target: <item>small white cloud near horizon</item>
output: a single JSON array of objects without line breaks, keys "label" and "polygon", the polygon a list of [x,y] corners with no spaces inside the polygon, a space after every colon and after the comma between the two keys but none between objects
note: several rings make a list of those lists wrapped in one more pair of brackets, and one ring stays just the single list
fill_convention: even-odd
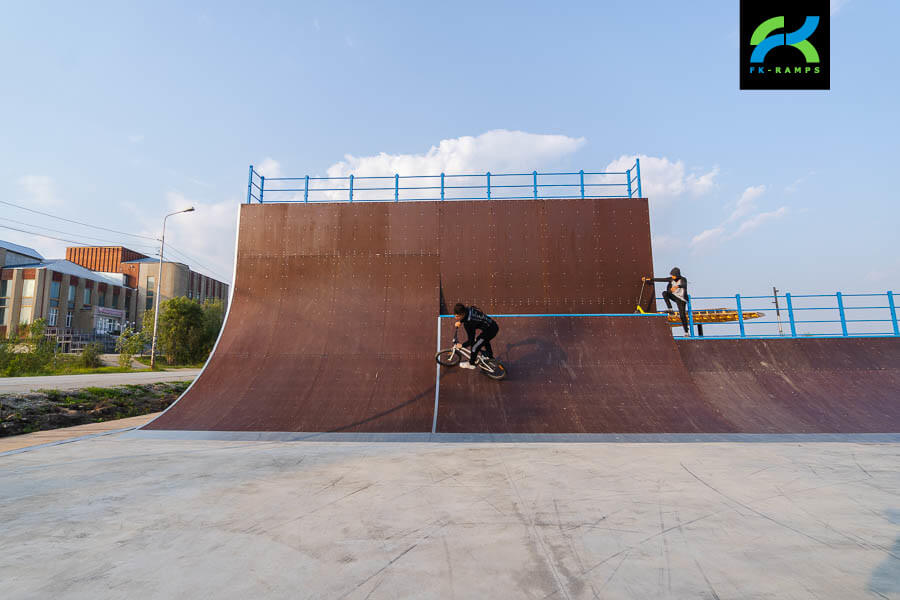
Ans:
[{"label": "small white cloud near horizon", "polygon": [[727,222],[732,222],[748,214],[756,209],[756,205],[755,200],[761,196],[766,190],[766,185],[759,185],[757,186],[750,186],[746,188],[737,202]]},{"label": "small white cloud near horizon", "polygon": [[254,170],[263,176],[269,178],[283,177],[280,163],[276,160],[270,157],[265,157],[258,165],[254,166]]},{"label": "small white cloud near horizon", "polygon": [[714,167],[704,173],[688,173],[682,160],[671,161],[666,157],[656,157],[645,155],[623,155],[608,164],[604,171],[609,172],[621,172],[629,170],[634,166],[636,158],[640,158],[642,191],[642,195],[657,204],[663,204],[683,195],[688,194],[699,196],[707,193],[715,187],[715,179],[719,171],[718,167]]},{"label": "small white cloud near horizon", "polygon": [[694,236],[689,244],[694,248],[711,245],[712,244],[719,243],[724,237],[725,231],[724,227],[720,226],[714,228],[708,229]]},{"label": "small white cloud near horizon", "polygon": [[789,210],[787,206],[782,206],[775,210],[757,214],[741,223],[738,229],[729,237],[734,238],[742,235],[757,228],[766,222],[779,219],[787,215]]},{"label": "small white cloud near horizon", "polygon": [[61,205],[61,200],[56,196],[55,182],[51,177],[44,175],[27,175],[20,178],[18,181],[19,186],[29,195],[31,201],[40,206],[45,207],[53,207]]}]

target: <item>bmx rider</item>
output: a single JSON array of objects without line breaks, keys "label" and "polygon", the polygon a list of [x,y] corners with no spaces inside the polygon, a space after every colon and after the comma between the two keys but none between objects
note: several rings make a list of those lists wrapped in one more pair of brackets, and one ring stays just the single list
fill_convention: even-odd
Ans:
[{"label": "bmx rider", "polygon": [[470,369],[476,369],[475,363],[478,353],[483,351],[486,357],[493,358],[493,353],[490,341],[497,335],[499,328],[495,321],[475,306],[468,307],[461,303],[457,303],[454,307],[454,314],[457,318],[456,327],[464,326],[468,336],[467,342],[458,343],[456,347],[471,347],[471,354],[468,362],[461,362],[460,367]]}]

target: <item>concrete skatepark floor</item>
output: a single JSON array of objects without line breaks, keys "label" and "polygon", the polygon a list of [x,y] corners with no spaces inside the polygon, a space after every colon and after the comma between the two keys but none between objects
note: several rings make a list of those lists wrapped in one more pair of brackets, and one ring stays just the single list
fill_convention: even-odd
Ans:
[{"label": "concrete skatepark floor", "polygon": [[117,434],[0,456],[0,575],[4,598],[486,598],[900,598],[900,475],[897,444],[839,443],[523,444],[244,442],[129,439]]}]

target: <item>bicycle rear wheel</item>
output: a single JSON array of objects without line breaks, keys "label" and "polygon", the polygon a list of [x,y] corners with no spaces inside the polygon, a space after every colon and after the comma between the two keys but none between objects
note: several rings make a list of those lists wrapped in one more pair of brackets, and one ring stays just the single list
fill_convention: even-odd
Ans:
[{"label": "bicycle rear wheel", "polygon": [[436,361],[441,365],[450,367],[458,365],[460,361],[460,353],[451,349],[452,350],[445,350],[438,352],[435,356]]},{"label": "bicycle rear wheel", "polygon": [[492,358],[488,358],[483,360],[487,368],[485,366],[481,366],[482,373],[495,380],[503,380],[507,375],[507,369],[497,360]]}]

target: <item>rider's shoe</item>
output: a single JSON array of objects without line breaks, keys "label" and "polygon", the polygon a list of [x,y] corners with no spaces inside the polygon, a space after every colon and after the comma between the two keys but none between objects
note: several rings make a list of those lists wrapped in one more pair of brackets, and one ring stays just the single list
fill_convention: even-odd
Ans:
[{"label": "rider's shoe", "polygon": [[476,365],[472,364],[467,361],[462,361],[459,366],[462,368],[469,369],[477,369]]}]

